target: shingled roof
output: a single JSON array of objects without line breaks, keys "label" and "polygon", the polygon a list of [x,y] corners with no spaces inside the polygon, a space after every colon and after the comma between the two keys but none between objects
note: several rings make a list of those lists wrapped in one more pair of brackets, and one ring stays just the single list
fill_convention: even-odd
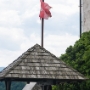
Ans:
[{"label": "shingled roof", "polygon": [[65,63],[54,55],[52,54],[44,48],[37,44],[35,45],[31,48],[29,49],[24,53],[8,66],[0,73],[0,79],[9,78],[17,78],[21,79],[19,78],[34,79],[57,79],[64,80],[62,79],[66,80],[65,79],[73,80],[71,79],[76,80],[85,80],[86,78],[84,76],[74,69],[65,64]]}]

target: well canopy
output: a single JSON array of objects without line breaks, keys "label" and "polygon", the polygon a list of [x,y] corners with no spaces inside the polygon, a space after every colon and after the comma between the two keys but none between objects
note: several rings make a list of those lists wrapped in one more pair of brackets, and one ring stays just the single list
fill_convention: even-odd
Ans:
[{"label": "well canopy", "polygon": [[23,80],[21,79],[25,80],[23,79],[28,80],[33,80],[31,81],[36,80],[34,81],[39,80],[46,79],[61,80],[85,80],[86,78],[81,74],[77,71],[69,66],[64,63],[66,62],[64,62],[51,53],[49,51],[37,44],[36,44],[25,52],[13,62],[3,70],[1,71],[0,76],[0,80],[3,80],[8,78],[14,80]]}]

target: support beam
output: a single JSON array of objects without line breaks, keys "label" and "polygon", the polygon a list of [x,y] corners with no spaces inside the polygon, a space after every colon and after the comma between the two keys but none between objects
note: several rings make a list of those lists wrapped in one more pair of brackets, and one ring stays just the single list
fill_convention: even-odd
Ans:
[{"label": "support beam", "polygon": [[47,88],[47,90],[52,90],[52,86],[50,85],[48,85]]},{"label": "support beam", "polygon": [[6,90],[10,90],[11,88],[11,81],[10,80],[6,80],[5,82],[6,88]]},{"label": "support beam", "polygon": [[27,84],[30,84],[30,81],[27,81]]},{"label": "support beam", "polygon": [[44,88],[44,90],[47,90],[47,85],[45,85]]},{"label": "support beam", "polygon": [[46,86],[42,86],[42,90],[52,90],[52,86],[50,85],[44,85]]},{"label": "support beam", "polygon": [[44,86],[41,86],[42,90],[44,90]]}]

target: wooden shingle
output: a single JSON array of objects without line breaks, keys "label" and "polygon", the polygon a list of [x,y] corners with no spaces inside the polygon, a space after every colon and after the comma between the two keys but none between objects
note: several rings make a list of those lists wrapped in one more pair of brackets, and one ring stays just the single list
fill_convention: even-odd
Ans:
[{"label": "wooden shingle", "polygon": [[81,80],[85,80],[86,78],[84,76],[74,69],[65,64],[62,60],[58,59],[55,55],[52,54],[44,48],[43,48],[39,45],[37,44],[35,45],[31,48],[29,49],[24,53],[8,66],[0,73],[0,79],[5,78],[20,78],[39,79],[45,78],[46,79],[59,79],[61,80],[66,79],[73,80],[71,79],[75,80],[73,79],[77,80],[77,79]]}]

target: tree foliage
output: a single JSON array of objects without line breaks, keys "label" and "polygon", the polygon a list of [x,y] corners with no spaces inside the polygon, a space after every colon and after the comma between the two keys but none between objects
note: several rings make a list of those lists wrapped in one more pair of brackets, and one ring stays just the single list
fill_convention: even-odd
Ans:
[{"label": "tree foliage", "polygon": [[[75,42],[74,46],[70,46],[66,49],[66,53],[61,55],[60,58],[62,60],[75,69],[87,77],[90,78],[90,32],[85,32],[85,34],[84,32],[79,40]],[[69,84],[65,84],[67,85],[67,87],[66,89],[64,84],[63,90],[85,90],[90,90],[90,80],[87,80],[87,81],[80,83],[79,83],[76,85],[72,84],[74,85]],[[61,90],[63,89],[58,88],[60,89],[58,90]],[[59,89],[55,89],[52,89],[55,90],[57,90]]]}]

